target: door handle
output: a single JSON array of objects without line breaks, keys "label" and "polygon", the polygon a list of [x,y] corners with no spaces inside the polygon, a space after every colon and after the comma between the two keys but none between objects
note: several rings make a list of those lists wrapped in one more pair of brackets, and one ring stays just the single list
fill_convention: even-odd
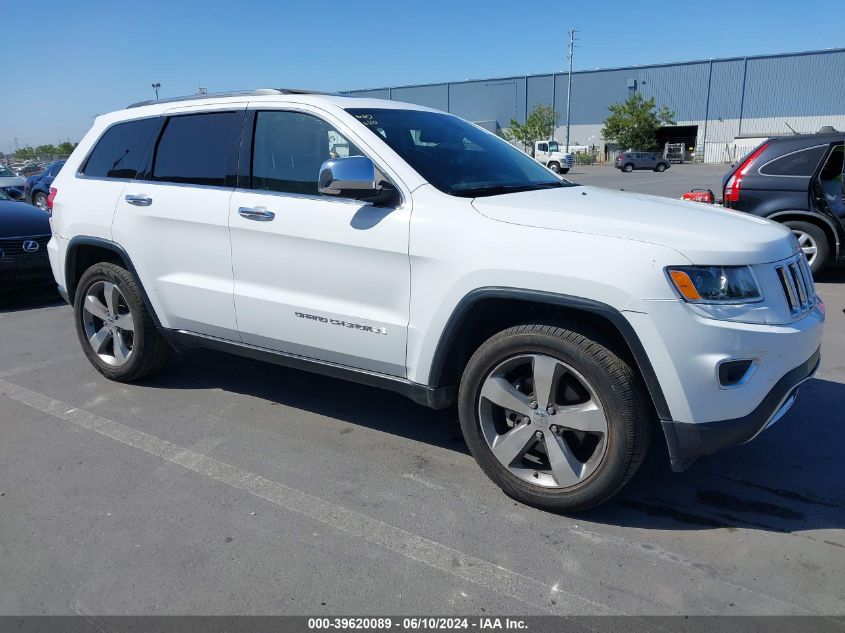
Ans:
[{"label": "door handle", "polygon": [[153,202],[152,198],[145,195],[125,195],[125,201],[130,204],[137,206],[150,206]]},{"label": "door handle", "polygon": [[275,213],[266,209],[267,208],[259,206],[257,207],[240,207],[237,212],[240,216],[250,220],[266,222],[267,221],[272,221],[275,217]]}]

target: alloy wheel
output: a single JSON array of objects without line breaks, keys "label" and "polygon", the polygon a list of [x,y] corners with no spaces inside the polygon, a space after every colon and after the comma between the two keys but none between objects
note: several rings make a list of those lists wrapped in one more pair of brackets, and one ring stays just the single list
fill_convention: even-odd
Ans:
[{"label": "alloy wheel", "polygon": [[792,230],[798,242],[799,246],[805,255],[810,266],[812,266],[817,256],[818,250],[818,246],[812,235],[800,230]]},{"label": "alloy wheel", "polygon": [[588,479],[603,461],[607,447],[608,424],[607,417],[593,387],[585,377],[567,363],[545,354],[526,354],[509,358],[493,368],[482,384],[478,405],[480,427],[485,440],[497,460],[514,475],[527,482],[545,488],[570,488]]},{"label": "alloy wheel", "polygon": [[133,351],[135,336],[134,321],[125,297],[116,284],[108,281],[97,281],[90,286],[85,294],[82,310],[83,324],[86,337],[91,348],[104,363],[113,367],[120,367],[129,361]]}]

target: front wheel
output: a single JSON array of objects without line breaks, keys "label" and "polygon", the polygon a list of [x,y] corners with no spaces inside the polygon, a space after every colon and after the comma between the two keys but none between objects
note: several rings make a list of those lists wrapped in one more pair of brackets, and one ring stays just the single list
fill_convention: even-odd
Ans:
[{"label": "front wheel", "polygon": [[561,168],[558,162],[551,162],[548,164],[548,168],[553,172],[557,174],[561,173]]},{"label": "front wheel", "polygon": [[661,163],[657,165],[655,169],[656,171],[661,173],[665,171],[667,168],[667,166],[665,164]]},{"label": "front wheel", "polygon": [[649,428],[642,389],[632,369],[606,346],[577,332],[542,324],[516,326],[493,336],[476,351],[466,367],[459,390],[460,423],[468,447],[486,474],[507,494],[523,503],[555,511],[579,511],[599,504],[614,496],[637,471],[647,451]]},{"label": "front wheel", "polygon": [[812,274],[816,275],[827,265],[830,253],[830,246],[826,235],[824,231],[816,225],[807,222],[797,221],[789,221],[784,224],[791,229],[796,238],[801,249],[807,258]]},{"label": "front wheel", "polygon": [[91,363],[97,370],[109,379],[122,382],[130,382],[151,374],[160,369],[168,359],[172,349],[157,329],[143,301],[140,289],[133,275],[123,267],[110,263],[99,263],[90,267],[81,277],[74,297],[74,309],[77,333],[84,352]]}]

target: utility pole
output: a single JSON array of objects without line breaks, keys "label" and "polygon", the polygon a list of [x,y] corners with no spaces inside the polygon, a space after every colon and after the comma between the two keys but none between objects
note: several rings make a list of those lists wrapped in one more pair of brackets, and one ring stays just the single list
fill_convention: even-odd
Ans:
[{"label": "utility pole", "polygon": [[566,153],[569,153],[570,141],[570,124],[571,102],[572,73],[573,61],[573,57],[575,45],[575,37],[576,29],[573,28],[568,31],[569,37],[567,58],[568,56],[568,79],[567,94],[566,117]]}]

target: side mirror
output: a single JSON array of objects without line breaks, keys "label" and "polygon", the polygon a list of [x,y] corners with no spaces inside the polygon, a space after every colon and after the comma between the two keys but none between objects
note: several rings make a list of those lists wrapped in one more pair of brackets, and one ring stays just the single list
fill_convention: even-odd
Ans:
[{"label": "side mirror", "polygon": [[318,180],[318,190],[320,194],[358,199],[370,198],[376,196],[381,192],[382,188],[376,179],[376,170],[374,164],[369,158],[362,156],[351,156],[327,160],[321,164]]}]

